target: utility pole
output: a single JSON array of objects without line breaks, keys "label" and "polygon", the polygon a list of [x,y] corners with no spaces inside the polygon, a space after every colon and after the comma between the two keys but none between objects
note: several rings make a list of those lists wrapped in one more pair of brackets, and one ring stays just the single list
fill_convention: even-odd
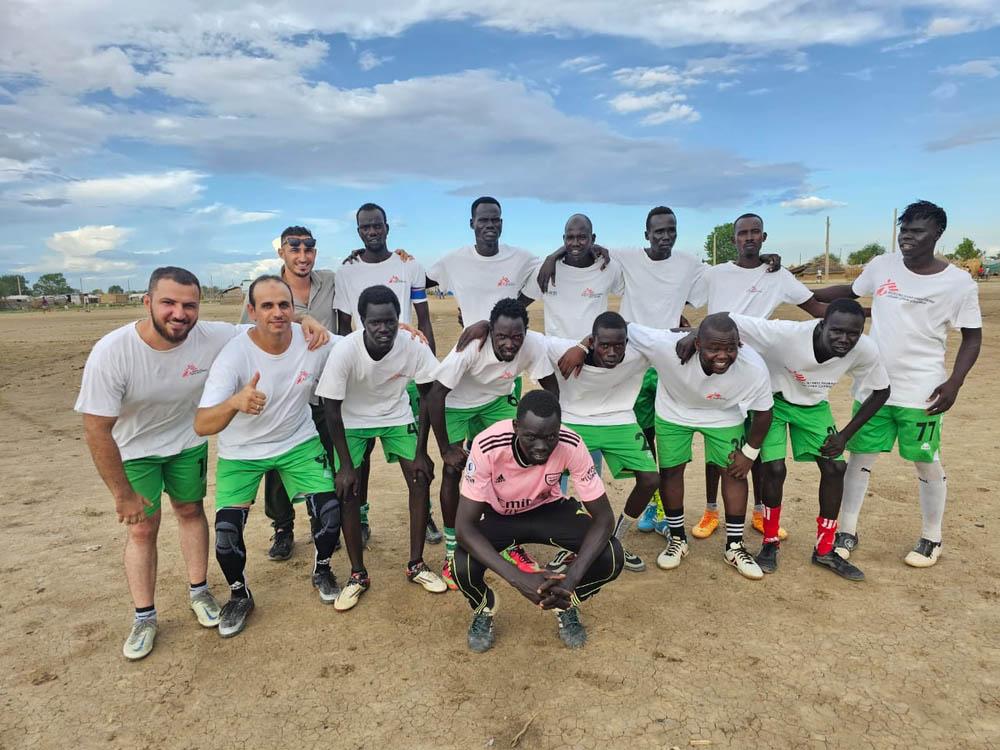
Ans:
[{"label": "utility pole", "polygon": [[830,219],[827,215],[826,220],[825,254],[825,266],[824,275],[826,279],[829,279],[830,269],[829,249],[830,239]]},{"label": "utility pole", "polygon": [[17,285],[18,291],[18,296],[21,296],[22,294],[21,282],[21,278],[20,274],[16,274],[15,278],[16,278]]},{"label": "utility pole", "polygon": [[893,212],[892,229],[892,237],[890,245],[889,252],[892,253],[896,252],[896,242],[897,220],[897,210],[895,207]]},{"label": "utility pole", "polygon": [[79,287],[81,300],[84,308],[86,311],[87,303],[87,297],[84,291],[83,286],[83,278],[82,276],[78,278],[80,283]]},{"label": "utility pole", "polygon": [[717,264],[717,233],[713,231],[713,239],[712,262],[713,266]]}]

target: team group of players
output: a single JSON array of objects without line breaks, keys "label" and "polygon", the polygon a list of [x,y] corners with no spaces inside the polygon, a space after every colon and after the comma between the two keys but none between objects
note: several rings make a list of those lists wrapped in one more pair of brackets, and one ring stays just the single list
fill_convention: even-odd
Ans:
[{"label": "team group of players", "polygon": [[[399,464],[408,493],[410,542],[405,577],[433,594],[458,588],[474,610],[467,643],[476,652],[492,647],[497,596],[484,577],[489,568],[537,606],[556,611],[560,639],[571,648],[586,642],[579,605],[626,569],[641,572],[646,563],[622,545],[631,526],[668,538],[655,563],[665,571],[679,567],[689,551],[684,511],[684,475],[695,432],[705,440],[707,505],[691,534],[705,539],[724,525],[723,559],[749,580],[778,570],[781,506],[788,441],[795,461],[815,462],[819,470],[819,510],[812,561],[851,581],[865,577],[855,563],[858,518],[875,458],[894,447],[916,467],[923,524],[919,540],[904,561],[915,568],[933,566],[939,557],[946,488],[940,457],[941,423],[979,353],[982,323],[973,279],[933,254],[948,221],[942,208],[921,200],[900,216],[899,251],[872,259],[854,283],[810,291],[762,249],[767,236],[760,216],[746,213],[734,222],[738,260],[712,267],[674,249],[678,222],[672,210],[659,206],[647,214],[644,249],[609,252],[598,244],[589,218],[574,214],[565,225],[562,247],[544,260],[501,243],[500,202],[486,196],[472,203],[470,222],[476,243],[447,254],[426,271],[414,257],[388,248],[385,210],[367,203],[356,214],[363,247],[333,271],[316,270],[316,240],[304,226],[285,229],[280,240],[281,273],[258,277],[249,288],[242,325],[198,320],[201,287],[192,273],[173,266],[154,271],[144,300],[149,316],[103,336],[87,360],[78,402],[88,444],[127,531],[123,563],[136,615],[123,654],[137,660],[151,652],[156,634],[155,583],[161,494],[166,491],[177,518],[193,610],[200,624],[230,638],[243,630],[255,603],[245,574],[247,516],[264,478],[265,510],[275,529],[270,559],[288,559],[293,546],[294,503],[305,502],[315,554],[312,582],[321,600],[342,611],[353,608],[372,583],[363,556],[373,531],[368,519],[368,479],[373,445],[380,441],[386,461]],[[438,362],[426,293],[434,286],[454,292],[465,328],[454,350]],[[218,434],[214,553],[231,591],[221,608],[208,589],[207,435]],[[853,378],[854,416],[838,430],[826,397],[844,374]],[[616,521],[600,476],[605,462],[610,476],[635,482]],[[430,514],[430,490],[435,470],[426,450],[432,431],[440,450],[441,532]],[[743,541],[750,476],[754,484],[753,526],[763,534],[762,548],[753,556]],[[816,319],[802,322],[768,319],[780,303],[796,304]],[[330,566],[342,535],[352,570],[342,586]],[[424,544],[443,541],[446,555],[440,574],[424,563]],[[962,340],[952,372],[945,372],[945,347],[948,330],[961,329]],[[545,333],[530,330],[527,306],[536,299],[543,305]],[[553,545],[557,554],[542,568],[524,544]],[[685,304],[709,312],[694,330],[683,316]],[[871,295],[871,336],[863,334],[866,312],[854,299]],[[609,295],[621,295],[620,314],[608,311]],[[524,375],[542,387],[521,395]]]}]

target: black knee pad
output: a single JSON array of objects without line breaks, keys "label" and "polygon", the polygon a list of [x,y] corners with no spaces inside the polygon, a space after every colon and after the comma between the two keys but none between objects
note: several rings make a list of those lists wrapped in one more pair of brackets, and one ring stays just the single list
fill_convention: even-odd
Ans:
[{"label": "black knee pad", "polygon": [[246,550],[243,541],[243,530],[246,520],[246,513],[245,509],[225,508],[217,512],[215,521],[216,543],[216,553],[223,556],[230,555],[246,557]]},{"label": "black knee pad", "polygon": [[341,525],[341,512],[340,503],[335,493],[330,492],[312,494],[307,500],[312,516],[316,520],[315,538],[325,537],[329,535],[335,537],[339,534]]}]

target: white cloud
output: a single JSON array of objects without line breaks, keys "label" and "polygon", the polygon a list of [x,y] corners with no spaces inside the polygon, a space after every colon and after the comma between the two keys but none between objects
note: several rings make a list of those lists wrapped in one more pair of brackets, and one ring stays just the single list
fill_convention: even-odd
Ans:
[{"label": "white cloud", "polygon": [[931,96],[939,100],[947,100],[953,98],[958,92],[959,88],[954,82],[945,82],[940,85],[931,91]]},{"label": "white cloud", "polygon": [[964,63],[945,66],[938,69],[937,72],[945,75],[962,76],[979,76],[992,79],[1000,76],[1000,57],[993,57],[991,58],[981,59],[968,61]]},{"label": "white cloud", "polygon": [[815,196],[804,196],[796,199],[783,201],[779,204],[783,208],[790,209],[790,213],[795,214],[813,214],[845,206],[845,203]]},{"label": "white cloud", "polygon": [[600,63],[600,57],[596,56],[580,56],[563,60],[560,64],[560,69],[579,70],[590,67],[596,64]]},{"label": "white cloud", "polygon": [[365,71],[369,71],[384,64],[395,59],[391,56],[385,56],[381,57],[369,50],[365,50],[358,56],[358,64],[361,69]]},{"label": "white cloud", "polygon": [[685,99],[684,95],[666,91],[650,94],[640,95],[629,92],[620,94],[609,100],[609,105],[616,111],[623,114],[633,113],[653,109],[657,109]]},{"label": "white cloud", "polygon": [[976,123],[965,128],[949,137],[932,141],[925,144],[925,150],[933,152],[947,150],[964,146],[975,145],[1000,141],[1000,117]]},{"label": "white cloud", "polygon": [[810,62],[807,54],[799,49],[791,53],[787,62],[779,65],[780,69],[798,73],[807,72],[810,68]]},{"label": "white cloud", "polygon": [[613,76],[620,84],[627,88],[640,90],[664,86],[688,86],[698,82],[693,76],[683,73],[673,66],[666,65],[655,67],[640,67],[622,68],[614,71]]},{"label": "white cloud", "polygon": [[845,75],[867,83],[873,80],[873,68],[868,67],[859,70],[845,73]]},{"label": "white cloud", "polygon": [[678,121],[695,122],[701,119],[701,115],[689,105],[685,104],[673,103],[667,108],[658,112],[653,113],[642,118],[641,124],[648,126],[653,126],[673,121]]},{"label": "white cloud", "polygon": [[131,174],[114,177],[74,180],[24,193],[20,198],[21,202],[31,205],[55,207],[67,204],[75,204],[83,206],[142,206],[175,207],[187,204],[196,199],[204,189],[200,182],[206,175],[190,170],[176,170],[161,173]]},{"label": "white cloud", "polygon": [[771,92],[770,88],[763,87],[761,88],[756,88],[748,91],[745,93],[749,96],[760,96]]},{"label": "white cloud", "polygon": [[73,230],[53,233],[46,241],[46,245],[51,252],[43,256],[36,263],[17,269],[23,272],[63,272],[73,276],[83,273],[103,273],[128,270],[135,268],[135,264],[129,261],[109,258],[106,254],[116,250],[131,233],[131,229],[110,225],[101,226],[89,225]]},{"label": "white cloud", "polygon": [[239,225],[270,220],[279,216],[277,211],[241,211],[219,203],[214,204],[193,210],[194,215],[199,216],[211,217],[218,220],[227,225]]}]

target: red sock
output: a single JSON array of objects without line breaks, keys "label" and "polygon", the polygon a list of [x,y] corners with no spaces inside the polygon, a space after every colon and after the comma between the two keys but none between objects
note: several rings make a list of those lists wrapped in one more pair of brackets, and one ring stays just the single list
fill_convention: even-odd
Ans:
[{"label": "red sock", "polygon": [[828,519],[821,516],[816,517],[817,525],[817,532],[816,549],[819,555],[826,555],[833,549],[834,541],[838,523],[836,519]]},{"label": "red sock", "polygon": [[774,507],[765,506],[763,512],[764,543],[779,543],[779,536],[781,505]]}]

